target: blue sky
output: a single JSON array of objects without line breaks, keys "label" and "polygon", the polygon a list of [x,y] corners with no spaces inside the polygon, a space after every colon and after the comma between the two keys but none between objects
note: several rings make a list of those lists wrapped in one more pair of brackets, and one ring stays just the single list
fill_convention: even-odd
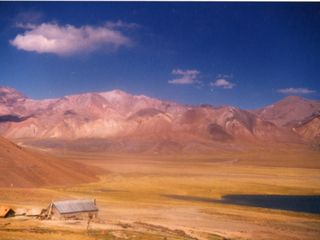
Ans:
[{"label": "blue sky", "polygon": [[223,104],[244,109],[254,109],[267,106],[292,94],[311,99],[320,100],[320,3],[276,2],[255,3],[251,2],[234,2],[230,3],[218,2],[0,2],[0,86],[8,86],[14,88],[33,99],[45,99],[89,92],[105,92],[118,89],[134,95],[140,95],[192,105],[204,104],[219,105]]}]

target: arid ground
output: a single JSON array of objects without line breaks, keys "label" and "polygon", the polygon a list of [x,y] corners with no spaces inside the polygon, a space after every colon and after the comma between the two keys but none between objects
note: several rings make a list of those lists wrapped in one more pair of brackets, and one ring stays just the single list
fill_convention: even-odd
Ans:
[{"label": "arid ground", "polygon": [[0,205],[9,205],[14,209],[20,207],[28,209],[35,207],[45,208],[54,200],[82,198],[96,198],[99,209],[99,219],[95,219],[90,225],[90,231],[87,233],[87,222],[78,220],[56,221],[51,220],[43,221],[26,218],[10,218],[0,219],[0,239],[165,239],[235,239],[320,239],[320,215],[272,209],[172,199],[162,195],[173,195],[219,199],[225,195],[249,194],[260,195],[320,195],[320,152],[299,148],[271,148],[239,153],[220,152],[215,155],[206,156],[160,155],[124,155],[105,153],[88,153],[52,151],[48,153],[67,161],[74,161],[97,166],[104,170],[98,182],[78,185],[67,185],[59,187],[37,188],[0,188]]}]

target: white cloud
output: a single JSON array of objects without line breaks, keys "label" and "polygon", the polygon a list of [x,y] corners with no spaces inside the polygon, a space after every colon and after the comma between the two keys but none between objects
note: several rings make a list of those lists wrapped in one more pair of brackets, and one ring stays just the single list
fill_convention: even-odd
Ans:
[{"label": "white cloud", "polygon": [[233,75],[231,74],[232,75],[220,74],[216,76],[218,77],[216,78],[233,78]]},{"label": "white cloud", "polygon": [[200,72],[196,70],[191,70],[183,71],[179,69],[171,71],[173,72],[171,73],[177,75],[182,75],[182,77],[180,78],[174,79],[169,81],[168,83],[173,84],[186,84],[201,83],[201,81],[197,80],[197,75],[201,73]]},{"label": "white cloud", "polygon": [[276,91],[278,92],[287,94],[288,93],[304,94],[314,93],[317,92],[313,90],[309,90],[306,88],[287,88],[285,89],[280,89]]},{"label": "white cloud", "polygon": [[119,21],[115,23],[111,22],[108,22],[104,25],[108,28],[122,28],[133,29],[138,28],[141,26],[135,23],[128,23],[122,22],[120,19]]},{"label": "white cloud", "polygon": [[17,22],[15,27],[19,28],[30,29],[36,28],[36,25],[34,24],[29,23],[25,24],[24,24],[21,22],[18,23]]},{"label": "white cloud", "polygon": [[80,52],[90,52],[99,50],[112,51],[116,50],[120,46],[124,46],[128,47],[132,46],[132,41],[123,35],[122,32],[113,29],[115,26],[120,27],[124,25],[121,21],[112,26],[107,24],[103,27],[84,26],[77,28],[71,25],[60,26],[56,23],[44,23],[40,25],[28,24],[24,25],[20,24],[20,27],[27,29],[22,35],[19,34],[9,42],[19,50],[34,51],[38,53],[54,53],[60,55],[71,55]]},{"label": "white cloud", "polygon": [[216,87],[223,87],[225,89],[231,89],[236,85],[229,82],[224,79],[219,79],[215,81],[217,82],[213,83],[214,82],[209,83],[209,86]]}]

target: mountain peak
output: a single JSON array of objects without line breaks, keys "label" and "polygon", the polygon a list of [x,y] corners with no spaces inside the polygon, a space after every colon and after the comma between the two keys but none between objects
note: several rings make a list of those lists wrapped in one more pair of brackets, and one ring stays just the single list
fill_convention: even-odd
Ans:
[{"label": "mountain peak", "polygon": [[309,116],[314,112],[320,109],[320,101],[314,100],[309,100],[295,95],[291,95],[267,107],[251,111],[253,113],[265,120],[273,122],[283,126],[294,120],[300,121]]},{"label": "mountain peak", "polygon": [[306,101],[307,99],[294,95],[290,95],[281,100],[279,101]]},{"label": "mountain peak", "polygon": [[11,88],[12,87],[0,86],[0,103],[10,103],[8,104],[15,102],[19,100],[26,99],[30,99],[27,96],[21,93],[15,89]]},{"label": "mountain peak", "polygon": [[19,93],[22,94],[20,92],[13,88],[6,86],[0,86],[0,93]]}]

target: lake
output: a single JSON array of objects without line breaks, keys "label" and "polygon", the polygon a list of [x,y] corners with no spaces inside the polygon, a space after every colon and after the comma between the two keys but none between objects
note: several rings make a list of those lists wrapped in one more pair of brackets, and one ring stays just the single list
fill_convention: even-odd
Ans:
[{"label": "lake", "polygon": [[290,195],[228,195],[224,196],[220,199],[215,199],[196,197],[185,196],[173,195],[163,195],[161,196],[179,200],[204,202],[213,203],[228,204],[245,206],[266,208],[283,210],[299,212],[311,213],[316,214],[320,214],[320,196],[306,196],[296,195],[298,196]]}]

